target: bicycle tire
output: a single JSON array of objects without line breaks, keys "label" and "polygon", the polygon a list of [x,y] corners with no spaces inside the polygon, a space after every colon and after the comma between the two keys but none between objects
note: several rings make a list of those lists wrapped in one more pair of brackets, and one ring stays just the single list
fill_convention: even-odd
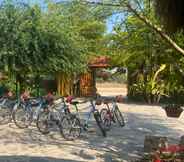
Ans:
[{"label": "bicycle tire", "polygon": [[[38,117],[37,115],[36,126],[39,131],[40,132],[45,135],[45,134],[49,134],[50,133],[49,128],[49,123],[48,125],[49,121],[48,123],[49,119],[49,113],[51,112],[47,111],[42,111],[44,112],[39,113]],[[42,119],[41,121],[42,117],[46,117],[47,118],[43,120],[42,122]],[[44,125],[46,127],[43,127],[43,123]]]},{"label": "bicycle tire", "polygon": [[106,108],[102,108],[104,109],[101,109],[100,114],[101,119],[103,124],[105,128],[105,130],[109,131],[111,126],[111,119],[108,113],[108,110]]},{"label": "bicycle tire", "polygon": [[5,107],[7,108],[0,108],[0,125],[4,125],[9,123],[11,121],[12,117],[12,113],[10,109],[11,108]]},{"label": "bicycle tire", "polygon": [[[63,138],[67,140],[74,140],[80,137],[81,131],[81,126],[79,118],[78,119],[75,115],[69,114],[64,116],[63,116],[61,120],[61,122],[59,126],[60,130],[60,132]],[[68,131],[66,134],[66,130]]]},{"label": "bicycle tire", "polygon": [[[13,111],[12,116],[12,118],[15,124],[18,128],[23,129],[27,128],[31,125],[33,118],[33,112],[31,111],[28,112],[28,111],[21,107],[18,107],[17,109]],[[21,119],[21,122],[23,118],[24,120],[23,116],[24,118],[27,114],[28,116],[28,120],[25,120],[21,123],[23,124],[20,124],[19,119],[19,115],[18,115],[21,111],[26,114],[22,115],[20,115]]]},{"label": "bicycle tire", "polygon": [[117,121],[122,128],[123,126],[124,128],[125,124],[124,118],[120,110],[119,109],[117,105],[114,111],[115,116]]},{"label": "bicycle tire", "polygon": [[100,130],[104,138],[105,137],[107,136],[106,130],[103,128],[103,125],[100,114],[98,111],[94,112],[93,114],[98,127]]}]

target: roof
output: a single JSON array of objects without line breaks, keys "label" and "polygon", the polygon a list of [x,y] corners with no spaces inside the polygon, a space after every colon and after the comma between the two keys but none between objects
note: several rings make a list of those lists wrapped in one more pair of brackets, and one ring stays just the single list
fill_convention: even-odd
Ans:
[{"label": "roof", "polygon": [[92,68],[105,68],[110,67],[110,58],[106,56],[99,56],[95,58],[94,58],[89,62],[88,66]]}]

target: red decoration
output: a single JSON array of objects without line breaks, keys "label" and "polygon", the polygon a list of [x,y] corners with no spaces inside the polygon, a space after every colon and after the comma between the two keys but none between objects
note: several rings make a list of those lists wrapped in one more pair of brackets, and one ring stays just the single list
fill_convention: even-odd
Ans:
[{"label": "red decoration", "polygon": [[164,161],[160,159],[160,155],[166,153],[174,154],[179,153],[184,153],[184,146],[174,145],[170,145],[170,146],[162,148],[159,149],[158,152],[155,153],[155,158],[153,162],[161,162]]},{"label": "red decoration", "polygon": [[71,103],[74,98],[73,96],[68,96],[66,99],[66,101],[67,103]]},{"label": "red decoration", "polygon": [[166,152],[173,153],[184,152],[184,146],[174,145],[170,145],[170,146],[166,148],[162,148],[161,147],[160,152]]},{"label": "red decoration", "polygon": [[46,100],[50,105],[53,104],[54,98],[54,96],[50,91],[45,97]]}]

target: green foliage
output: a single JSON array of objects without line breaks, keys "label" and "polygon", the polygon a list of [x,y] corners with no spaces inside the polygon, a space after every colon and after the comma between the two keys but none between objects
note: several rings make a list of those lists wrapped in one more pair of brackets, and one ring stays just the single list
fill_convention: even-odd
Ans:
[{"label": "green foliage", "polygon": [[107,10],[103,13],[102,11],[103,7],[95,7],[79,3],[78,1],[70,1],[66,3],[55,3],[51,1],[47,1],[47,10],[42,10],[41,6],[18,3],[12,0],[5,0],[0,7],[0,72],[6,72],[10,80],[6,86],[15,91],[15,81],[17,77],[20,84],[21,84],[21,88],[30,87],[33,91],[33,95],[37,94],[37,85],[39,81],[30,85],[26,82],[26,78],[30,75],[33,80],[36,76],[43,75],[51,75],[55,77],[57,74],[62,72],[69,75],[75,75],[85,71],[87,68],[88,61],[91,56],[102,54],[106,45],[101,45],[104,40],[104,34],[106,30],[106,24],[105,19],[111,14],[111,10]]},{"label": "green foliage", "polygon": [[138,93],[142,92],[144,94],[139,94],[144,96],[146,102],[147,101],[149,103],[158,103],[160,100],[161,96],[168,96],[165,93],[165,85],[163,81],[164,80],[159,80],[158,77],[159,73],[161,73],[166,67],[166,65],[164,64],[162,65],[161,65],[159,69],[153,74],[147,75],[146,82],[144,82],[143,75],[141,79],[140,77],[137,84],[133,84],[133,85],[130,90],[133,93]]},{"label": "green foliage", "polygon": [[96,16],[99,11],[96,8],[95,12],[92,12],[92,7],[77,2],[69,2],[66,4],[57,4],[49,2],[48,5],[48,9],[45,11],[36,5],[34,6],[17,4],[12,1],[5,1],[2,5],[0,9],[0,68],[10,73],[25,75],[29,74],[48,73],[62,72],[69,73],[78,73],[86,69],[88,54],[92,53],[95,54],[100,51],[100,43],[103,38],[105,30],[105,21]]},{"label": "green foliage", "polygon": [[16,5],[12,3],[5,3],[0,10],[0,40],[1,44],[0,47],[0,51],[1,67],[3,67],[9,71],[14,71],[18,73],[42,72],[67,71],[71,71],[80,69],[82,54],[82,50],[77,48],[74,41],[71,37],[68,37],[62,29],[56,27],[57,23],[53,24],[51,19],[46,19],[46,16],[41,10],[38,6],[28,7]]},{"label": "green foliage", "polygon": [[[109,53],[113,61],[113,65],[124,66],[128,67],[128,76],[129,98],[138,96],[148,102],[157,102],[161,99],[167,98],[168,95],[173,102],[177,102],[175,100],[184,94],[184,66],[184,61],[183,57],[174,51],[168,44],[164,42],[162,38],[154,32],[135,16],[128,14],[124,21],[119,24],[117,24],[114,30],[114,33],[109,35],[108,38],[110,42],[108,46],[110,52]],[[148,1],[140,1],[143,3],[142,7],[139,12],[141,12],[148,17],[153,22],[157,24],[157,20],[155,17],[153,4],[148,4]],[[172,35],[172,39],[179,45],[184,48],[184,37],[183,30]],[[157,71],[161,66],[163,64],[165,64],[167,68],[154,79],[153,78]]]}]

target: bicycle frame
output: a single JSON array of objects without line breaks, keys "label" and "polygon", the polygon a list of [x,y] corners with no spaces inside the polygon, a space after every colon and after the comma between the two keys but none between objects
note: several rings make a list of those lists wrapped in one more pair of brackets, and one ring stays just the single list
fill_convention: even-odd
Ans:
[{"label": "bicycle frame", "polygon": [[32,118],[35,120],[36,120],[40,112],[43,107],[44,101],[43,103],[43,99],[39,99],[38,105],[34,107],[36,107],[35,111],[33,111],[32,107],[33,107],[31,103],[30,102],[29,100],[27,103],[19,101],[14,105],[13,110],[16,110],[17,109],[19,105],[22,105],[20,106],[28,112],[30,113],[34,113],[33,114]]},{"label": "bicycle frame", "polygon": [[[43,101],[41,98],[38,104],[38,107],[37,105],[35,111],[33,111],[33,119],[35,119],[36,120],[40,112],[43,107],[44,102]],[[30,109],[32,109],[32,105],[31,104],[29,105]]]},{"label": "bicycle frame", "polygon": [[[91,110],[88,111],[86,117],[87,115],[87,118],[83,120],[85,121],[83,127],[88,126],[88,124],[91,118],[91,116],[96,110],[97,112],[96,107],[93,101],[90,101],[90,103],[91,105],[87,107]],[[81,116],[78,110],[78,109],[77,105],[74,105],[75,109],[76,107],[77,114],[79,118],[80,120],[81,118]]]},{"label": "bicycle frame", "polygon": [[111,102],[112,106],[111,109],[109,105],[110,104],[106,104],[109,111],[110,109],[110,112],[114,112],[114,111],[118,106],[116,102],[114,101]]},{"label": "bicycle frame", "polygon": [[0,108],[4,107],[6,102],[7,102],[7,98],[3,98],[2,100],[1,98],[0,107]]},{"label": "bicycle frame", "polygon": [[13,111],[15,106],[17,102],[14,100],[10,100],[10,99],[6,97],[7,98],[4,98],[2,102],[0,104],[0,109],[3,108],[7,108],[11,110],[11,113]]}]

